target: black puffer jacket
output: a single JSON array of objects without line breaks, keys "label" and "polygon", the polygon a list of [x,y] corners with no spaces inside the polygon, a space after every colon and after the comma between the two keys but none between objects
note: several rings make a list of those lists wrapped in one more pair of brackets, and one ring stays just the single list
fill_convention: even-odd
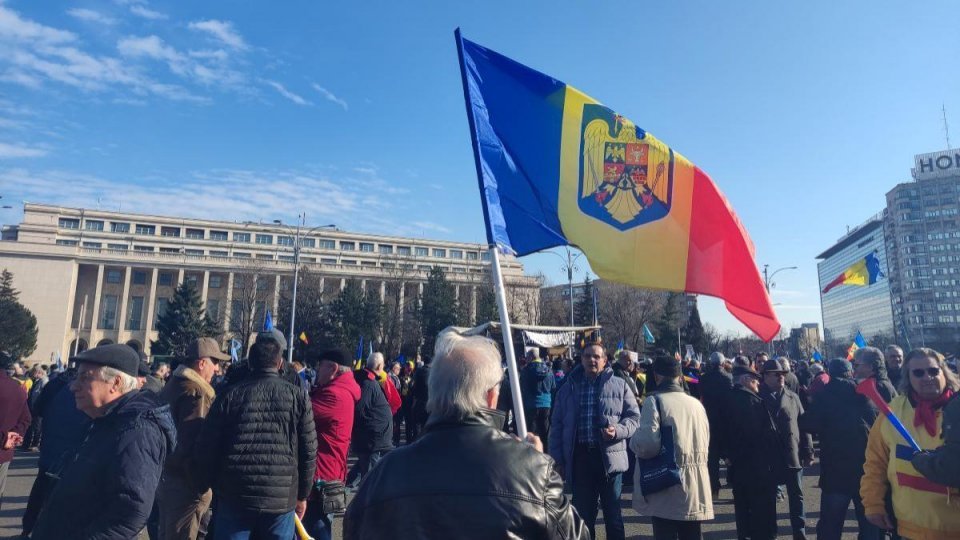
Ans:
[{"label": "black puffer jacket", "polygon": [[530,539],[587,539],[590,535],[563,492],[563,484],[550,457],[502,432],[503,413],[487,410],[457,422],[431,418],[424,433],[416,442],[393,451],[384,457],[363,482],[359,491],[349,506],[344,521],[344,540],[391,538],[397,540],[432,538],[487,539],[515,538]]},{"label": "black puffer jacket", "polygon": [[243,380],[217,396],[203,426],[195,448],[196,474],[201,487],[212,486],[219,498],[242,509],[265,513],[284,513],[293,510],[297,500],[306,500],[312,488],[317,445],[312,410],[306,392],[281,379],[276,369],[255,371]]},{"label": "black puffer jacket", "polygon": [[810,408],[800,419],[800,428],[819,435],[821,472],[819,485],[824,493],[840,493],[853,496],[858,496],[869,432],[878,413],[868,399],[855,391],[856,383],[852,379],[833,377],[817,395]]},{"label": "black puffer jacket", "polygon": [[72,458],[68,459],[59,481],[41,511],[31,537],[36,540],[91,540],[124,540],[136,538],[150,514],[164,462],[176,443],[175,427],[167,405],[151,392],[134,391],[120,398],[106,415],[93,420],[84,440]]},{"label": "black puffer jacket", "polygon": [[374,373],[364,368],[354,374],[361,391],[360,401],[356,404],[351,442],[351,447],[355,453],[367,453],[384,451],[392,449],[393,423],[391,410],[383,390]]}]

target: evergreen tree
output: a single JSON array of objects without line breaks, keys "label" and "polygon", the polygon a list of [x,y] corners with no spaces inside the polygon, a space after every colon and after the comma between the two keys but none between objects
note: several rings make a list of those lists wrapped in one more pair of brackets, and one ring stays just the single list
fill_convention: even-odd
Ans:
[{"label": "evergreen tree", "polygon": [[348,280],[345,286],[330,305],[328,313],[328,324],[331,330],[334,341],[348,351],[354,351],[362,335],[364,342],[364,349],[367,349],[367,343],[371,342],[380,324],[382,315],[382,305],[379,299],[379,295],[374,291],[363,291],[358,280]]},{"label": "evergreen tree", "polygon": [[13,286],[13,274],[5,269],[0,276],[0,330],[0,350],[6,351],[15,359],[19,360],[27,357],[35,351],[38,331],[36,318],[29,309],[24,306],[17,300],[19,293]]},{"label": "evergreen tree", "polygon": [[499,310],[497,305],[496,296],[493,290],[492,286],[488,287],[479,287],[477,290],[477,310],[475,323],[479,325],[492,321],[499,321]]},{"label": "evergreen tree", "polygon": [[669,351],[676,350],[677,336],[678,329],[681,323],[682,311],[680,303],[683,299],[683,293],[669,292],[666,297],[663,310],[660,316],[652,326],[658,345]]},{"label": "evergreen tree", "polygon": [[5,269],[0,274],[0,300],[4,299],[9,300],[16,301],[18,300],[19,292],[14,289],[13,284],[13,275],[9,270]]},{"label": "evergreen tree", "polygon": [[575,303],[574,308],[574,317],[576,325],[585,326],[589,326],[594,324],[594,285],[588,274],[583,281],[582,293]]},{"label": "evergreen tree", "polygon": [[709,346],[706,333],[699,314],[696,304],[692,310],[688,321],[684,329],[685,338],[687,343],[693,346],[695,352],[700,353],[706,356],[709,354],[708,348]]},{"label": "evergreen tree", "polygon": [[[316,273],[301,269],[298,287],[297,304],[294,333],[294,343],[287,345],[294,347],[294,359],[302,361],[310,357],[312,353],[319,352],[333,346],[336,342],[328,311],[330,307],[323,299],[323,291],[321,285],[321,277]],[[292,289],[284,291],[279,300],[277,321],[282,321],[282,328],[290,329],[290,311],[292,295]],[[300,338],[301,333],[306,333],[308,343],[304,343]]]},{"label": "evergreen tree", "polygon": [[439,267],[433,267],[431,270],[418,303],[417,318],[420,324],[423,342],[421,353],[432,356],[437,335],[445,328],[457,324],[458,306],[454,286],[447,281],[444,271]]},{"label": "evergreen tree", "polygon": [[181,282],[177,287],[165,313],[157,321],[158,339],[152,343],[151,352],[157,355],[170,355],[176,358],[185,359],[187,349],[193,341],[201,337],[212,337],[219,339],[220,331],[215,323],[205,314],[200,295],[193,284],[186,282]]}]

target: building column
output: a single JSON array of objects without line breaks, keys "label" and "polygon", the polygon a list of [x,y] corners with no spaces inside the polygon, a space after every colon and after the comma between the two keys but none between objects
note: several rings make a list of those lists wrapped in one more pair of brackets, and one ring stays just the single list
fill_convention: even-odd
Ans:
[{"label": "building column", "polygon": [[178,286],[184,282],[185,271],[184,268],[180,268],[178,271],[176,286]]},{"label": "building column", "polygon": [[72,323],[76,300],[78,280],[79,263],[75,261],[72,263],[69,292],[70,291],[67,301],[66,319],[64,325],[66,329],[64,342],[61,347],[61,358],[64,364],[67,365],[67,359],[72,355],[73,351],[70,347],[71,342],[75,339],[80,340],[80,330],[75,330]]},{"label": "building column", "polygon": [[459,301],[460,297],[460,287],[458,284],[454,284],[455,294],[455,299]]},{"label": "building column", "polygon": [[471,320],[475,326],[480,322],[477,320],[477,302],[478,298],[477,287],[471,287],[471,309],[470,314]]},{"label": "building column", "polygon": [[405,298],[405,290],[406,282],[400,281],[399,285],[398,304],[397,308],[398,312],[399,326],[401,339],[403,334],[404,314],[405,308],[404,304]]},{"label": "building column", "polygon": [[96,342],[99,341],[99,332],[98,334],[100,304],[102,292],[102,287],[104,272],[104,264],[98,264],[97,279],[94,297],[93,312],[91,319],[90,341],[89,345],[91,348],[95,347]]},{"label": "building column", "polygon": [[339,290],[342,291],[345,289],[346,283],[346,278],[341,278],[340,281]]},{"label": "building column", "polygon": [[153,330],[153,324],[156,307],[156,302],[157,286],[159,270],[156,268],[151,269],[150,286],[147,304],[147,311],[144,320],[144,351],[146,352],[150,343],[150,335]]},{"label": "building column", "polygon": [[379,295],[381,304],[385,303],[386,291],[386,284],[385,280],[380,282]]},{"label": "building column", "polygon": [[278,312],[280,293],[281,277],[278,273],[275,277],[274,289],[273,298],[272,308],[272,312],[275,317]]},{"label": "building column", "polygon": [[117,326],[118,332],[118,342],[125,342],[122,334],[124,333],[126,326],[126,317],[129,291],[130,281],[131,283],[132,268],[128,266],[125,269],[125,274],[124,281],[118,314],[117,315],[118,322]]},{"label": "building column", "polygon": [[232,271],[228,273],[228,277],[226,299],[226,304],[223,313],[222,330],[225,332],[229,331],[229,322],[233,315],[232,310],[232,295],[234,278],[234,274]]},{"label": "building column", "polygon": [[210,270],[205,270],[203,274],[203,280],[201,290],[201,296],[202,306],[206,309],[207,302],[208,296],[208,291],[210,274]]},{"label": "building column", "polygon": [[361,281],[360,285],[361,291],[365,292],[366,291],[367,281],[366,279],[361,279]]}]

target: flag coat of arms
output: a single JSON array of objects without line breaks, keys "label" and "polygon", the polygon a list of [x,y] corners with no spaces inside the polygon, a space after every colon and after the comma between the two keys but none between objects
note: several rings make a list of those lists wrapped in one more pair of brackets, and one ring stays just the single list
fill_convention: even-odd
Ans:
[{"label": "flag coat of arms", "polygon": [[638,125],[575,88],[461,37],[458,29],[456,36],[489,244],[519,256],[558,246],[573,245],[581,249],[599,277],[636,287],[704,294],[724,299],[728,310],[763,340],[773,339],[780,327],[754,260],[754,249],[749,236],[723,194],[702,170]]}]

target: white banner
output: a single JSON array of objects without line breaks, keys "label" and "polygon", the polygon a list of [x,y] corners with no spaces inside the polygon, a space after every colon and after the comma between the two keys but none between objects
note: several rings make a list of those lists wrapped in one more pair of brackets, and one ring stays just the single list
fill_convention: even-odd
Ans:
[{"label": "white banner", "polygon": [[558,347],[567,347],[574,343],[575,337],[575,332],[556,332],[546,333],[524,330],[523,335],[524,341],[526,345],[532,345],[549,348]]}]

